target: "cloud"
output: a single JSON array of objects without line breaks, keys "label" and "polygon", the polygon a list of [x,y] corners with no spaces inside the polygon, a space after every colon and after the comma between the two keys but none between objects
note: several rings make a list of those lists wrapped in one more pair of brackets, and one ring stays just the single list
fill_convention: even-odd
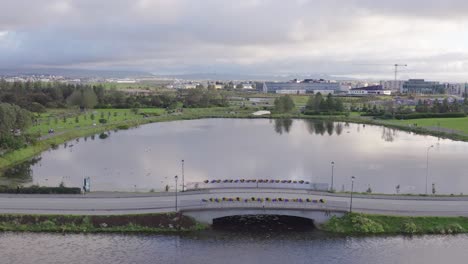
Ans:
[{"label": "cloud", "polygon": [[[426,0],[403,1],[339,0],[237,0],[104,0],[100,1],[86,0],[0,0],[0,33],[0,45],[0,67],[69,67],[119,69],[141,69],[157,73],[204,72],[232,71],[265,74],[302,73],[324,73],[328,74],[391,77],[391,63],[409,63],[407,73],[409,77],[425,75],[428,80],[433,76],[464,80],[464,74],[468,69],[468,42],[467,21],[463,16],[468,10],[468,2],[452,0],[444,1]],[[362,64],[389,64],[389,66],[366,66]]]}]

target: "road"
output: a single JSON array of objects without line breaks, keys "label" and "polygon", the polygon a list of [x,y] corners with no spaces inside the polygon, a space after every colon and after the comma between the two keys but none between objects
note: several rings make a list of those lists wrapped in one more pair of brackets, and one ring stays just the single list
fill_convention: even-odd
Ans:
[{"label": "road", "polygon": [[[24,195],[4,194],[0,195],[0,213],[45,214],[69,214],[92,215],[129,214],[154,213],[174,211],[175,201],[174,193],[139,194],[123,193],[92,193],[84,195]],[[353,211],[378,214],[417,216],[468,216],[468,200],[464,199],[428,198],[430,199],[412,198],[405,199],[401,197],[393,198],[367,198],[362,196],[353,199]],[[310,193],[306,191],[294,190],[262,189],[254,189],[222,190],[218,189],[199,192],[187,192],[178,194],[178,200],[179,208],[193,208],[201,205],[201,199],[232,197],[248,198],[252,197],[263,198],[303,198],[318,199],[323,198],[328,201],[345,202],[349,204],[350,198],[342,195],[332,196],[330,194]],[[348,210],[347,206],[343,206],[342,210]]]}]

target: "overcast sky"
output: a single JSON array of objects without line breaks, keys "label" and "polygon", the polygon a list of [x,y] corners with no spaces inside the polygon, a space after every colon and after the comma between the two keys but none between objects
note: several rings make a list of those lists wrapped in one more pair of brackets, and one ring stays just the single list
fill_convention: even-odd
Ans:
[{"label": "overcast sky", "polygon": [[433,80],[468,81],[468,0],[223,0],[0,0],[0,68],[60,67],[65,68],[143,70],[158,74],[181,73],[303,74],[316,73],[355,77],[393,79],[393,63],[408,63],[408,67],[400,73],[401,78],[414,78],[419,77]]}]

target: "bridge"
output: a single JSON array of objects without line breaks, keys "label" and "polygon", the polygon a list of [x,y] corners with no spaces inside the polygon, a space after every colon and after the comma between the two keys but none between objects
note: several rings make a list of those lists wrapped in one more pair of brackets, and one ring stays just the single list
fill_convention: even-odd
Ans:
[{"label": "bridge", "polygon": [[[204,222],[209,222],[216,218],[233,215],[256,214],[284,214],[304,217],[314,219],[317,223],[322,222],[326,214],[339,214],[349,210],[350,194],[333,194],[303,190],[285,189],[264,189],[241,188],[237,189],[215,189],[178,193],[178,205],[180,211],[194,216]],[[101,193],[97,192],[84,195],[32,195],[0,194],[0,213],[29,214],[57,214],[98,215],[137,214],[171,212],[175,211],[175,193]],[[390,215],[419,216],[463,216],[468,217],[468,197],[464,196],[456,197],[431,197],[409,196],[373,195],[355,195],[353,202],[353,211],[357,212]],[[291,203],[267,202],[267,197],[281,197],[285,199],[326,200],[326,204],[314,203]],[[254,197],[264,199],[263,202],[250,203],[225,201],[221,203],[202,201],[216,198],[233,197],[245,200]]]},{"label": "bridge", "polygon": [[343,209],[349,205],[345,202],[332,201],[328,202],[323,199],[316,200],[307,198],[286,199],[256,198],[242,199],[238,198],[217,198],[203,199],[199,206],[192,206],[181,210],[182,214],[192,217],[199,222],[212,225],[215,219],[233,216],[260,215],[271,215],[292,216],[310,219],[318,226],[328,221],[331,217],[335,216],[339,217],[344,215],[347,211]]}]

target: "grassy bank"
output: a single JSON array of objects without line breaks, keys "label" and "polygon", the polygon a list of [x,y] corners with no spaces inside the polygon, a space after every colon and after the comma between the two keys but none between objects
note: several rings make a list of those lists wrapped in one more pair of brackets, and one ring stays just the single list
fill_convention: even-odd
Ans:
[{"label": "grassy bank", "polygon": [[464,217],[417,217],[395,216],[373,215],[353,213],[340,218],[333,218],[321,228],[326,231],[334,233],[350,235],[382,235],[389,234],[393,235],[402,234],[414,235],[415,234],[445,234],[468,233],[468,218]]},{"label": "grassy bank", "polygon": [[174,233],[201,230],[206,227],[198,223],[191,218],[184,216],[179,216],[174,213],[162,213],[160,214],[122,215],[100,216],[56,215],[0,215],[0,231],[31,232],[50,232],[93,233],[112,232],[127,233]]}]

